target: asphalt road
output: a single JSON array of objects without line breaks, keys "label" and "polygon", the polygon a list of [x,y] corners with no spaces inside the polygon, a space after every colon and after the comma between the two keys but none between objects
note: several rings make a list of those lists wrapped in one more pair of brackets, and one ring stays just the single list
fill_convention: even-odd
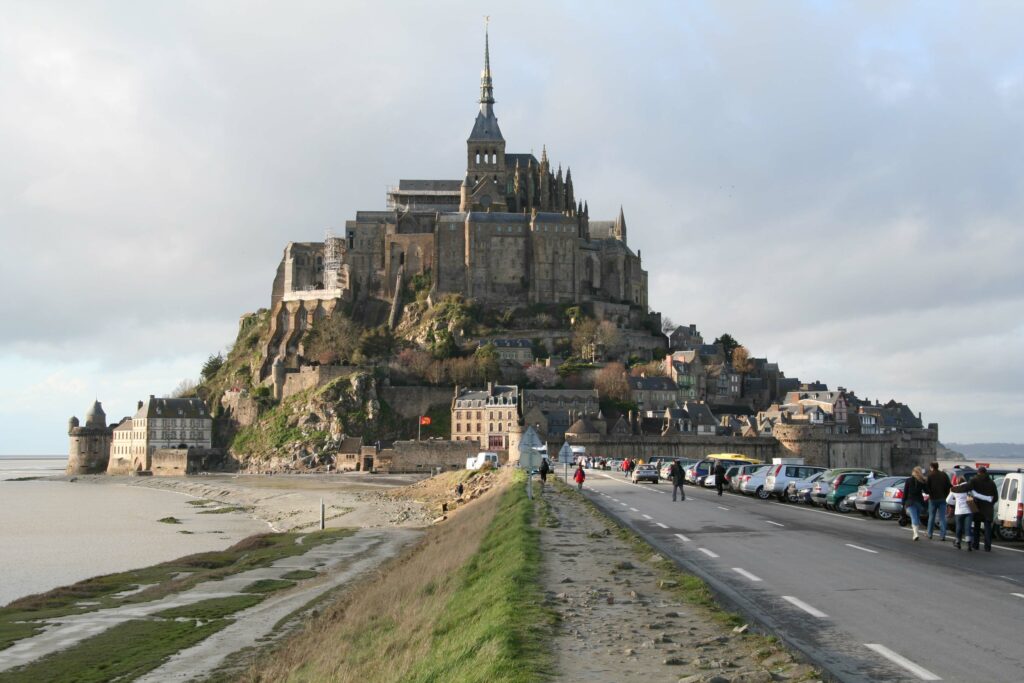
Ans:
[{"label": "asphalt road", "polygon": [[719,595],[790,643],[840,681],[911,681],[1018,682],[1024,680],[1024,543],[995,542],[992,553],[956,551],[950,541],[911,541],[910,530],[854,512],[844,515],[815,508],[732,494],[718,497],[713,490],[686,486],[687,501],[672,502],[670,483],[632,485],[617,474],[589,470],[584,492],[597,505],[626,524],[683,567],[703,577]]}]

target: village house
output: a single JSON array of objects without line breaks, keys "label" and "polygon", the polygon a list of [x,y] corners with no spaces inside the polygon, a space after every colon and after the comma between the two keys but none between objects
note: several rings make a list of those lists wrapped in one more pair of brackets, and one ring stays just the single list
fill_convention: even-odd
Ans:
[{"label": "village house", "polygon": [[490,341],[494,346],[500,359],[506,361],[512,361],[524,365],[533,363],[534,359],[532,343],[529,339],[519,338],[498,338]]},{"label": "village house", "polygon": [[629,376],[628,381],[632,399],[641,413],[648,412],[662,413],[666,408],[677,405],[680,399],[677,385],[670,377],[637,377]]},{"label": "village house", "polygon": [[486,389],[474,390],[457,387],[451,408],[451,441],[476,441],[482,449],[497,451],[508,450],[511,434],[518,431],[520,416],[519,412],[520,404],[519,388],[515,385],[499,385],[489,382]]},{"label": "village house", "polygon": [[703,339],[695,324],[690,324],[687,326],[679,326],[669,334],[669,346],[671,350],[691,350],[699,347],[704,344]]},{"label": "village house", "polygon": [[139,401],[137,411],[133,417],[123,419],[113,430],[108,468],[108,472],[147,471],[152,468],[152,454],[159,449],[212,449],[212,418],[204,402],[197,398],[159,398],[151,395],[144,401]]}]

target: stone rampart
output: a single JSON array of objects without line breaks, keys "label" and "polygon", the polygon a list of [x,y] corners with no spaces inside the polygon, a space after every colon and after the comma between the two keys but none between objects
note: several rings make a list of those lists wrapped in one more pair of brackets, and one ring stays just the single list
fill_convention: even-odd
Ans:
[{"label": "stone rampart", "polygon": [[[768,437],[745,438],[739,437],[723,437],[674,434],[665,436],[647,436],[643,437],[628,435],[579,435],[571,438],[569,443],[586,447],[587,455],[611,458],[639,458],[647,460],[653,457],[662,457],[688,459],[700,459],[716,453],[737,453],[765,462],[778,455],[778,445],[775,439]],[[561,442],[548,444],[548,452],[554,455],[561,447]]]},{"label": "stone rampart", "polygon": [[476,455],[480,448],[475,442],[452,441],[432,439],[424,441],[396,441],[391,449],[383,449],[376,455],[375,470],[389,473],[410,473],[421,472],[428,473],[433,469],[439,467],[447,471],[465,468],[466,458]]},{"label": "stone rampart", "polygon": [[304,366],[298,369],[298,372],[285,372],[281,394],[281,400],[305,390],[322,386],[337,378],[350,376],[359,370],[358,366],[344,365],[321,365],[317,366]]},{"label": "stone rampart", "polygon": [[937,429],[925,429],[876,435],[838,434],[827,433],[824,428],[805,425],[780,425],[774,426],[773,433],[779,444],[779,455],[786,457],[802,457],[806,463],[827,467],[857,467],[874,468],[893,474],[908,474],[915,465],[925,465],[935,458],[937,450]]},{"label": "stone rampart", "polygon": [[181,476],[222,469],[223,460],[223,451],[219,449],[187,448],[177,448],[173,449],[156,449],[151,456],[151,471],[154,476]]},{"label": "stone rampart", "polygon": [[108,427],[84,427],[75,427],[69,431],[69,457],[66,469],[66,474],[71,475],[104,473],[107,469],[112,438],[112,430]]}]

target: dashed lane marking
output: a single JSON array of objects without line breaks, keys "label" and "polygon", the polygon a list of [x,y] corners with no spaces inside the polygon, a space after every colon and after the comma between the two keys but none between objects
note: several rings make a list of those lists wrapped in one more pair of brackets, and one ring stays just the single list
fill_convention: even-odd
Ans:
[{"label": "dashed lane marking", "polygon": [[753,574],[746,570],[738,567],[733,567],[732,570],[753,582],[761,582],[762,579]]},{"label": "dashed lane marking", "polygon": [[717,506],[719,509],[724,510],[729,510],[729,508],[724,506]]},{"label": "dashed lane marking", "polygon": [[630,506],[630,511],[635,512],[639,512],[638,509],[631,507]]},{"label": "dashed lane marking", "polygon": [[1024,593],[1010,593],[1013,595],[1019,598],[1020,598],[1024,599]]},{"label": "dashed lane marking", "polygon": [[644,514],[641,516],[648,520],[652,520],[653,519],[650,515]]},{"label": "dashed lane marking", "polygon": [[660,522],[655,522],[656,525],[662,528],[666,529],[670,528],[668,526]]},{"label": "dashed lane marking", "polygon": [[849,543],[844,544],[849,547],[869,553],[874,554],[878,554],[878,551],[870,549],[857,545]]},{"label": "dashed lane marking", "polygon": [[675,536],[684,542],[690,542],[691,540],[690,538],[683,534],[679,533],[678,532]]},{"label": "dashed lane marking", "polygon": [[705,548],[698,548],[699,551],[712,558],[719,558],[720,556],[712,551],[709,550]]},{"label": "dashed lane marking", "polygon": [[620,502],[619,504],[625,507],[628,507],[628,504],[624,502]]},{"label": "dashed lane marking", "polygon": [[784,596],[782,598],[800,609],[817,618],[827,618],[828,615],[796,597],[792,596]]},{"label": "dashed lane marking", "polygon": [[770,520],[765,520],[766,523],[781,527],[783,527],[786,525]]},{"label": "dashed lane marking", "polygon": [[915,663],[901,655],[880,644],[865,644],[865,646],[910,672],[921,680],[936,681],[943,680],[939,676]]}]

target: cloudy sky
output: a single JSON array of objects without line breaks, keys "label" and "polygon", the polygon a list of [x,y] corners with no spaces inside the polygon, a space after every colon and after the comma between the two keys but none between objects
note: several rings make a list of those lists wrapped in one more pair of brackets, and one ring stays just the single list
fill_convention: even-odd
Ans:
[{"label": "cloudy sky", "polygon": [[554,161],[571,166],[577,195],[588,200],[593,218],[612,218],[624,204],[631,246],[641,251],[650,276],[652,306],[679,323],[696,323],[709,340],[726,330],[755,352],[779,362],[788,375],[848,387],[872,399],[898,398],[940,425],[943,441],[1024,441],[1024,290],[1024,115],[1024,8],[1019,3],[861,2],[491,2],[4,2],[0,24],[0,321],[0,454],[66,453],[66,420],[100,397],[111,419],[130,413],[137,399],[196,376],[202,359],[233,341],[239,314],[268,305],[273,272],[287,240],[315,240],[362,209],[383,209],[386,186],[404,178],[460,178],[476,105],[482,54],[482,14],[490,14],[496,108],[510,152],[548,149]]}]

